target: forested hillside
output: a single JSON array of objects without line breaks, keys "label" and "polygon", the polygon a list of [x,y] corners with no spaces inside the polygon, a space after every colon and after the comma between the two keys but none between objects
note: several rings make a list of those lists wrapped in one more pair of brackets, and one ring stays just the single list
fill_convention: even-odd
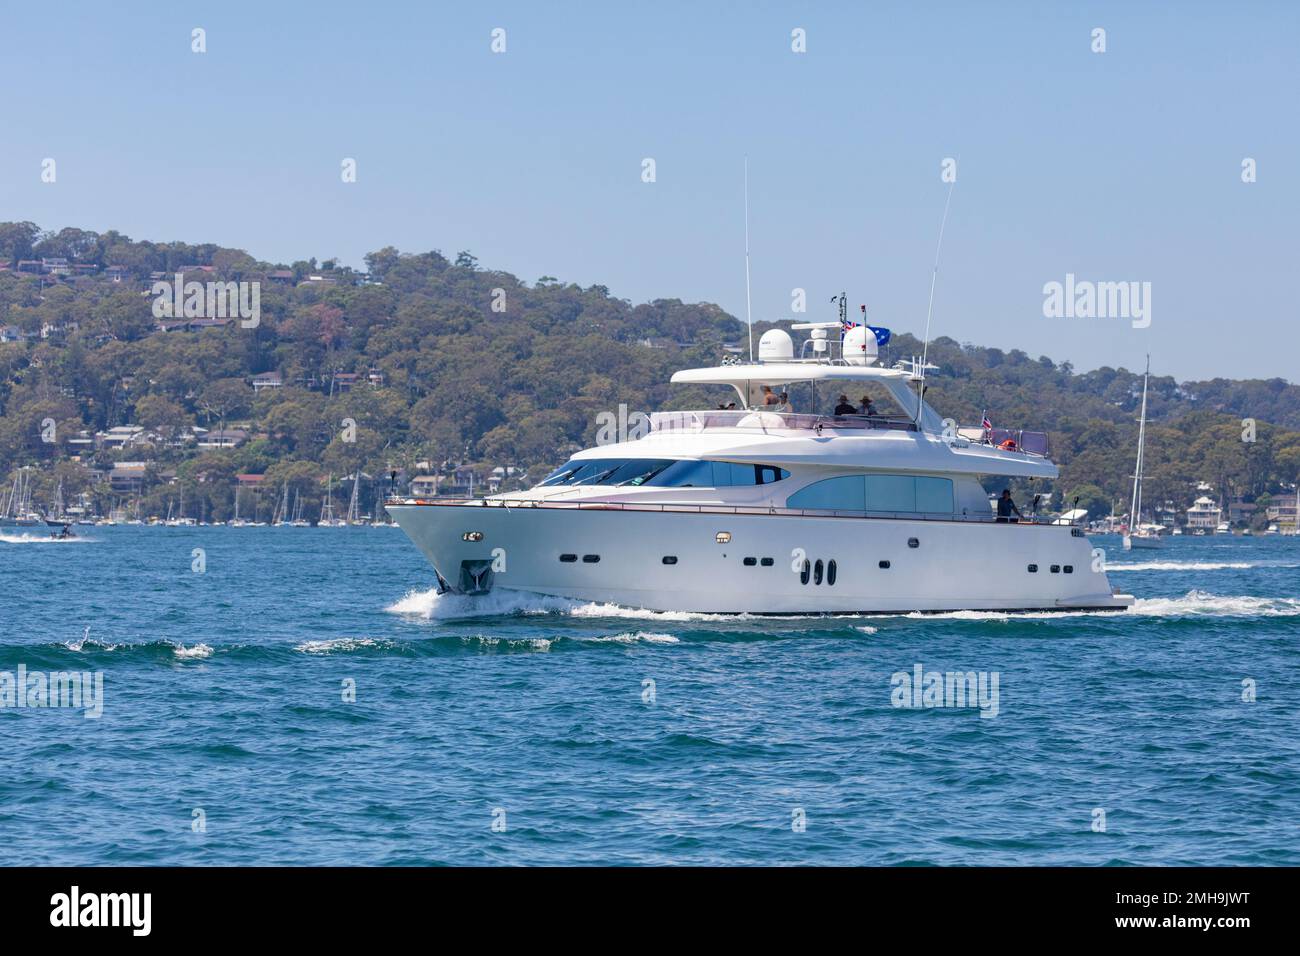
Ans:
[{"label": "forested hillside", "polygon": [[[665,299],[635,306],[601,286],[582,287],[545,276],[532,283],[480,266],[473,256],[383,249],[366,256],[366,274],[312,259],[286,264],[260,263],[243,251],[208,245],[146,242],[74,229],[45,234],[31,223],[3,223],[0,234],[0,476],[32,465],[38,501],[62,478],[68,495],[89,491],[102,511],[114,496],[102,475],[116,460],[147,461],[150,473],[141,491],[145,510],[162,510],[181,491],[216,519],[229,514],[235,474],[266,475],[259,493],[266,503],[288,486],[317,503],[327,476],[427,471],[475,472],[483,482],[497,466],[518,470],[501,487],[513,487],[563,458],[569,449],[593,443],[601,412],[713,406],[722,395],[667,385],[672,370],[719,362],[726,344],[745,340],[744,325],[715,305]],[[1096,512],[1126,497],[1133,461],[1141,371],[1106,368],[1076,375],[1069,364],[940,339],[931,344],[931,401],[942,414],[973,424],[986,409],[997,426],[1047,429],[1062,473],[1058,491],[1082,494]],[[1283,491],[1300,473],[1300,389],[1281,380],[1182,382],[1158,374],[1150,383],[1149,497],[1188,505],[1200,480],[1246,498]],[[153,282],[173,280],[178,271],[189,281],[258,282],[261,294],[259,324],[161,322],[154,314]],[[897,326],[884,361],[920,353],[920,343]],[[145,430],[125,445],[101,440],[108,429],[131,424]],[[204,431],[231,434],[233,447],[202,448]],[[1242,442],[1244,418],[1257,420],[1255,442]]]}]

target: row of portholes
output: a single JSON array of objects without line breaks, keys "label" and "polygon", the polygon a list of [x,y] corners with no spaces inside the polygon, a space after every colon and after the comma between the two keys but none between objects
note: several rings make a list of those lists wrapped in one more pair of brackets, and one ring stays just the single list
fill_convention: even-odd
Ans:
[{"label": "row of portholes", "polygon": [[[1061,573],[1062,571],[1067,574],[1072,574],[1075,568],[1071,565],[1063,566],[1054,564],[1050,566],[1050,573]],[[1038,564],[1028,564],[1028,573],[1037,573],[1039,569]]]},{"label": "row of portholes", "polygon": [[819,587],[823,582],[823,578],[828,586],[834,586],[837,578],[837,564],[834,558],[824,563],[821,559],[811,562],[805,558],[800,573],[800,583],[807,586],[810,582]]}]

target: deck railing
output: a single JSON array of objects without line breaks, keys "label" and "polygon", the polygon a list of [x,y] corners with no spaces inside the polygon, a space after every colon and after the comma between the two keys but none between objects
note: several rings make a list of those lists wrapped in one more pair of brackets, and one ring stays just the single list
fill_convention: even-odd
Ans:
[{"label": "deck railing", "polygon": [[[650,432],[699,432],[711,430],[753,430],[767,433],[789,430],[848,430],[852,431],[883,430],[917,431],[915,423],[907,419],[884,416],[847,415],[841,416],[769,411],[766,407],[747,410],[679,411],[652,413],[649,417]],[[1019,429],[984,429],[975,425],[957,428],[958,436],[974,443],[1038,457],[1049,457],[1048,435],[1044,432]]]},{"label": "deck railing", "polygon": [[1049,446],[1048,435],[1044,432],[1014,429],[984,429],[978,426],[967,426],[957,428],[958,435],[975,443],[1040,457],[1049,457]]},{"label": "deck railing", "polygon": [[883,416],[835,416],[772,411],[762,407],[749,410],[683,411],[655,412],[649,416],[651,432],[683,431],[694,432],[709,430],[751,430],[764,431],[843,429],[860,430],[897,430],[916,431],[916,425],[909,420]]},{"label": "deck railing", "polygon": [[[714,504],[667,503],[614,501],[482,498],[469,499],[449,497],[422,498],[391,496],[385,500],[385,505],[404,506],[470,506],[512,509],[579,510],[594,511],[635,511],[661,513],[679,513],[805,517],[825,517],[983,523],[998,523],[994,514],[949,514],[877,511],[854,511],[819,509],[804,509],[769,506],[733,506]],[[1030,516],[1004,523],[1044,527],[1054,525],[1052,518]]]}]

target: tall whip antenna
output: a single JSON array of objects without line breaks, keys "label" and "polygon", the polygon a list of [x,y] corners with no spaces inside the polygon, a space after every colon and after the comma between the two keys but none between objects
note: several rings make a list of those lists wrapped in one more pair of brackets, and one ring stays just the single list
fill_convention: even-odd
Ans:
[{"label": "tall whip antenna", "polygon": [[936,283],[943,238],[951,200],[956,181],[956,169],[959,165],[959,155],[954,162],[954,174],[945,203],[934,263],[925,328],[925,332],[918,390],[918,401],[916,413],[916,423],[919,424],[924,399],[928,349]]},{"label": "tall whip antenna", "polygon": [[753,364],[752,308],[750,286],[750,254],[749,231],[748,198],[748,161],[746,156],[744,160],[744,210],[745,232],[745,271],[747,320],[749,344],[749,363]]}]

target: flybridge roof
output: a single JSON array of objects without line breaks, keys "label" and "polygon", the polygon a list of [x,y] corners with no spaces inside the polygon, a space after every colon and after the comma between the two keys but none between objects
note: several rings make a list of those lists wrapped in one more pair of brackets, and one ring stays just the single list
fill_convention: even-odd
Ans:
[{"label": "flybridge roof", "polygon": [[932,408],[922,402],[919,408],[916,393],[908,386],[917,378],[911,369],[890,368],[862,365],[834,364],[819,362],[772,362],[757,364],[742,364],[681,370],[672,375],[671,382],[679,383],[731,385],[739,395],[747,408],[760,404],[760,387],[809,382],[824,382],[875,381],[885,388],[910,420],[919,419],[919,424],[925,431],[939,431],[942,427],[942,421]]},{"label": "flybridge roof", "polygon": [[739,385],[743,383],[775,385],[809,381],[832,381],[865,380],[910,381],[913,377],[911,371],[871,366],[834,365],[821,363],[782,362],[777,363],[724,365],[710,368],[700,368],[680,370],[672,375],[671,382],[680,383]]}]

